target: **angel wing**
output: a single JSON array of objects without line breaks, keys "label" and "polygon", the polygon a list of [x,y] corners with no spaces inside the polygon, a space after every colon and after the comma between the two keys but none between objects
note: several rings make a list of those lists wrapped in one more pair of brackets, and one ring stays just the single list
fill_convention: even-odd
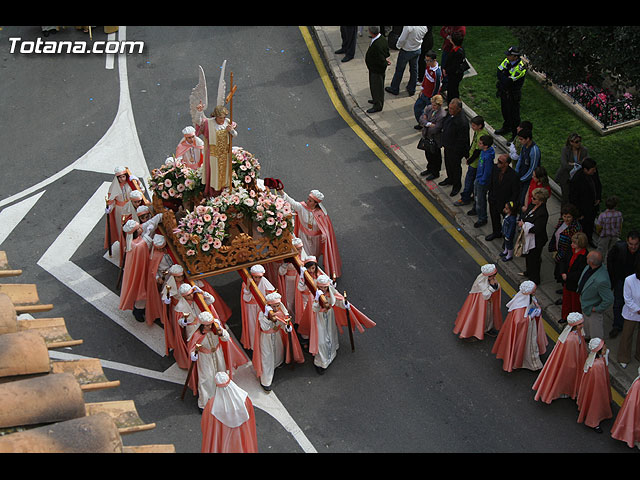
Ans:
[{"label": "angel wing", "polygon": [[[190,112],[194,126],[200,124],[202,116],[208,105],[208,97],[206,83],[206,79],[203,68],[199,65],[198,67],[199,75],[199,80],[197,85],[193,88],[189,98]],[[201,103],[204,105],[203,111],[199,112],[196,107]]]},{"label": "angel wing", "polygon": [[222,63],[221,69],[218,87],[217,96],[217,101],[216,105],[221,106],[225,104],[226,88],[225,74],[226,64],[226,59]]}]

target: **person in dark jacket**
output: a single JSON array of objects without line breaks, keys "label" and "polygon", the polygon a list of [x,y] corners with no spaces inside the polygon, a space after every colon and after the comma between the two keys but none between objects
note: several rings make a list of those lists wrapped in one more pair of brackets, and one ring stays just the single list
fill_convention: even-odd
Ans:
[{"label": "person in dark jacket", "polygon": [[555,301],[556,305],[562,305],[560,323],[565,323],[570,312],[576,312],[581,313],[580,295],[577,292],[579,280],[587,264],[587,249],[588,243],[586,235],[582,232],[575,232],[571,238],[571,254],[564,257],[561,263],[562,266],[560,274],[563,282],[562,295],[561,301]]},{"label": "person in dark jacket", "polygon": [[518,176],[511,166],[511,160],[508,154],[501,154],[497,159],[495,167],[492,172],[488,193],[489,216],[491,220],[492,232],[484,238],[487,242],[502,237],[502,224],[501,217],[505,204],[509,202],[517,203],[520,187]]},{"label": "person in dark jacket", "polygon": [[478,220],[473,226],[478,228],[487,224],[488,217],[487,212],[487,193],[494,165],[495,151],[493,147],[493,138],[489,135],[483,135],[478,142],[478,146],[481,151],[474,183],[474,198],[475,208],[478,215]]},{"label": "person in dark jacket", "polygon": [[548,239],[546,228],[548,220],[548,211],[546,207],[546,203],[549,197],[549,192],[543,188],[534,189],[532,200],[527,209],[523,214],[519,224],[521,229],[526,222],[532,224],[527,233],[533,233],[535,237],[535,247],[529,250],[525,255],[525,259],[526,271],[518,273],[521,276],[526,276],[537,285],[540,285],[541,279],[540,275],[541,263],[541,254]]},{"label": "person in dark jacket", "polygon": [[369,102],[373,104],[371,108],[367,110],[367,114],[382,111],[384,103],[384,88],[386,68],[391,64],[390,59],[390,52],[386,37],[380,34],[380,29],[376,26],[369,26],[369,35],[372,41],[365,55],[365,63],[369,73],[369,84],[372,98]]},{"label": "person in dark jacket", "polygon": [[580,216],[580,220],[583,230],[587,235],[590,247],[596,248],[593,240],[594,224],[599,212],[599,205],[601,200],[602,188],[595,161],[590,157],[586,157],[582,163],[582,168],[575,173],[569,183],[569,202],[578,208]]},{"label": "person in dark jacket", "polygon": [[631,230],[627,235],[626,240],[620,241],[615,244],[607,254],[607,267],[614,295],[613,312],[613,325],[612,329],[609,333],[609,338],[614,338],[622,331],[623,325],[622,309],[624,305],[624,297],[623,293],[624,281],[626,277],[635,273],[635,266],[640,260],[640,232],[636,230]]},{"label": "person in dark jacket", "polygon": [[468,155],[470,147],[469,123],[465,115],[462,110],[462,102],[457,98],[452,98],[449,103],[448,114],[444,121],[442,133],[442,142],[444,149],[444,159],[447,178],[438,184],[442,186],[452,185],[452,190],[449,196],[455,196],[460,192],[462,185],[462,158]]}]

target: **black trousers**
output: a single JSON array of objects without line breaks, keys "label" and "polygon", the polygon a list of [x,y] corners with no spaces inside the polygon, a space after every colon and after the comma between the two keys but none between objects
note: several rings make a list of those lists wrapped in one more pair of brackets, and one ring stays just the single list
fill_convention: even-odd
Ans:
[{"label": "black trousers", "polygon": [[462,179],[462,163],[463,153],[458,151],[445,148],[444,151],[444,158],[446,174],[454,189],[460,189],[462,185],[461,181]]},{"label": "black trousers", "polygon": [[439,177],[442,164],[442,153],[440,147],[433,153],[429,153],[425,150],[425,157],[427,161],[427,165],[426,170],[431,174],[437,177]]},{"label": "black trousers", "polygon": [[492,229],[492,233],[497,234],[502,234],[502,213],[504,208],[504,204],[500,206],[495,202],[489,202],[489,216],[491,220]]},{"label": "black trousers", "polygon": [[544,245],[542,246],[537,246],[528,252],[525,257],[526,272],[528,279],[534,282],[538,286],[540,285],[541,257]]},{"label": "black trousers", "polygon": [[340,26],[340,30],[342,43],[342,49],[346,58],[352,58],[355,56],[357,39],[357,26]]},{"label": "black trousers", "polygon": [[502,129],[509,131],[515,136],[519,125],[521,121],[520,114],[520,107],[521,93],[519,90],[512,92],[501,92],[501,110],[503,118],[503,124]]},{"label": "black trousers", "polygon": [[384,103],[384,93],[385,73],[374,73],[370,71],[369,74],[369,82],[370,90],[373,102],[373,108],[382,110]]}]

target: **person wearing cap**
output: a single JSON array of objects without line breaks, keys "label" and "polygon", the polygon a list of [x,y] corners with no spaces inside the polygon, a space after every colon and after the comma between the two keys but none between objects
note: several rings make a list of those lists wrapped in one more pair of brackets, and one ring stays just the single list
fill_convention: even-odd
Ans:
[{"label": "person wearing cap", "polygon": [[[199,288],[189,283],[182,283],[178,288],[178,292],[180,296],[173,310],[173,328],[175,332],[175,336],[171,340],[173,347],[173,355],[179,367],[185,369],[189,367],[190,361],[188,347],[188,343],[199,326],[198,319],[199,315],[203,312],[195,298],[195,294],[201,292]],[[203,291],[203,297],[211,312],[215,314],[215,309],[211,308],[216,298]]]},{"label": "person wearing cap", "polygon": [[325,197],[323,193],[315,189],[309,192],[306,202],[298,202],[281,189],[282,196],[290,205],[297,215],[294,228],[294,234],[302,240],[305,251],[310,255],[315,256],[329,275],[337,277],[341,276],[342,263],[332,222],[323,204]]},{"label": "person wearing cap", "polygon": [[510,134],[515,138],[517,131],[517,127],[520,123],[520,110],[521,92],[526,73],[526,66],[521,58],[522,54],[517,47],[511,46],[505,53],[506,57],[497,68],[497,97],[499,97],[501,102],[501,110],[503,118],[503,123],[501,128],[494,132],[499,135]]},{"label": "person wearing cap", "polygon": [[179,288],[184,281],[184,271],[182,266],[178,264],[172,264],[164,277],[164,281],[161,290],[161,299],[164,305],[163,312],[161,319],[164,327],[165,347],[165,355],[170,355],[171,351],[175,349],[179,338],[182,338],[182,332],[177,322],[174,309],[182,297],[179,292]]},{"label": "person wearing cap", "polygon": [[200,138],[196,136],[196,129],[192,126],[187,126],[182,131],[183,136],[176,149],[175,156],[176,160],[182,162],[182,164],[192,169],[198,169],[203,165],[204,141]]},{"label": "person wearing cap", "polygon": [[[295,299],[297,286],[300,280],[300,271],[292,260],[287,259],[278,266],[278,279],[277,283],[279,291],[285,300],[285,306],[294,319],[296,318],[295,307]],[[307,255],[304,249],[301,238],[295,237],[292,240],[292,244],[298,252],[298,258],[303,262]]]},{"label": "person wearing cap", "polygon": [[636,447],[640,449],[640,368],[638,368],[638,375],[632,383],[628,390],[622,405],[618,413],[615,421],[611,429],[611,434],[612,438],[625,442],[631,448]]},{"label": "person wearing cap", "polygon": [[[312,305],[313,317],[311,323],[311,331],[309,343],[309,351],[314,357],[314,365],[318,374],[323,374],[335,358],[339,347],[339,338],[337,325],[333,308],[337,300],[331,287],[331,279],[326,275],[320,275],[316,280],[317,289]],[[326,307],[320,304],[320,294],[324,295],[328,303]]]},{"label": "person wearing cap", "polygon": [[211,397],[215,395],[216,387],[215,377],[218,372],[227,372],[228,370],[221,342],[228,342],[230,338],[229,334],[215,317],[208,310],[199,314],[195,321],[196,328],[188,342],[188,350],[192,362],[196,362],[196,366],[193,370],[191,379],[197,378],[198,407],[203,410]]},{"label": "person wearing cap", "polygon": [[129,201],[125,205],[123,211],[123,225],[128,220],[132,219],[140,223],[142,223],[138,217],[137,213],[137,209],[144,204],[143,199],[144,198],[143,193],[139,190],[133,190],[129,196]]},{"label": "person wearing cap", "polygon": [[503,370],[511,373],[514,369],[525,368],[533,371],[540,370],[543,366],[539,356],[545,353],[548,342],[541,318],[541,307],[535,295],[536,285],[533,281],[528,280],[520,283],[519,290],[507,304],[508,314],[491,351],[499,359],[503,360]]},{"label": "person wearing cap", "polygon": [[314,298],[315,292],[311,292],[308,287],[304,277],[305,272],[309,274],[313,281],[317,281],[318,277],[325,274],[319,266],[316,257],[312,255],[308,255],[305,259],[303,265],[300,269],[298,281],[295,293],[295,322],[298,326],[297,331],[305,345],[308,341],[311,329],[311,324],[312,312],[311,307]]},{"label": "person wearing cap", "polygon": [[120,166],[115,168],[114,173],[114,177],[108,191],[106,202],[107,221],[110,225],[105,225],[105,237],[104,248],[107,249],[121,238],[122,230],[122,218],[126,206],[130,200],[130,196],[133,190],[130,177],[126,167]]},{"label": "person wearing cap", "polygon": [[548,404],[559,398],[576,398],[583,371],[583,367],[588,355],[587,343],[584,337],[582,313],[572,312],[567,315],[567,325],[561,333],[551,353],[548,357],[541,371],[533,385],[532,389],[536,391],[534,399]]},{"label": "person wearing cap", "polygon": [[119,307],[120,310],[132,310],[133,314],[137,321],[144,322],[144,309],[147,296],[146,287],[150,252],[153,242],[152,238],[143,233],[142,226],[137,222],[130,220],[122,227],[126,235],[125,248],[125,256]]},{"label": "person wearing cap", "polygon": [[201,444],[201,453],[258,453],[257,432],[254,407],[248,393],[242,389],[224,372],[218,372],[215,376],[216,390],[205,406],[201,420],[202,439]]},{"label": "person wearing cap", "polygon": [[[261,307],[251,290],[248,282],[243,282],[241,298],[241,311],[242,325],[241,342],[245,349],[254,349],[255,332],[255,328],[261,309]],[[277,290],[265,276],[265,268],[261,265],[257,264],[252,266],[249,271],[251,278],[260,292],[265,296]]]},{"label": "person wearing cap", "polygon": [[[291,324],[288,320],[289,315],[281,300],[281,295],[275,291],[265,296],[266,304],[264,311],[260,311],[255,328],[254,352],[252,360],[257,376],[263,389],[269,394],[275,370],[287,360],[289,335],[293,329]],[[303,360],[302,351],[296,339],[295,333],[291,337],[293,343],[294,359],[300,364]]]},{"label": "person wearing cap", "polygon": [[228,186],[230,171],[232,167],[231,153],[231,137],[237,137],[236,124],[226,117],[230,113],[224,105],[219,105],[214,108],[211,118],[206,118],[203,112],[204,106],[201,104],[196,107],[197,111],[197,117],[194,124],[196,136],[203,135],[205,139],[203,167],[203,182],[205,186],[204,194],[209,197],[216,195]]},{"label": "person wearing cap", "polygon": [[485,333],[494,337],[502,326],[501,297],[501,288],[496,279],[498,269],[492,263],[481,266],[481,272],[475,279],[464,303],[455,320],[453,332],[461,338],[471,341],[483,340]]},{"label": "person wearing cap", "polygon": [[231,317],[232,311],[231,309],[222,297],[208,281],[200,279],[193,280],[195,286],[199,287],[202,291],[207,293],[211,295],[215,300],[216,319],[217,317],[223,325],[226,325],[227,320]]},{"label": "person wearing cap", "polygon": [[145,304],[145,320],[148,325],[152,325],[156,319],[162,322],[163,316],[164,305],[161,298],[160,289],[164,281],[164,275],[172,265],[172,261],[166,249],[166,240],[164,236],[156,234],[152,237],[152,244],[147,272],[146,287],[147,296]]},{"label": "person wearing cap", "polygon": [[612,397],[608,364],[608,357],[609,351],[602,338],[591,338],[588,345],[589,353],[585,362],[576,400],[579,413],[577,423],[584,423],[598,433],[602,433],[601,421],[613,417],[611,406]]}]

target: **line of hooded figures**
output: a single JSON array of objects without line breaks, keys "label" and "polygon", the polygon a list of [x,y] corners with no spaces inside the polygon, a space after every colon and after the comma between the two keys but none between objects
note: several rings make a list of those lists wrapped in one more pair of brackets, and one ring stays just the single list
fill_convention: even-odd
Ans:
[{"label": "line of hooded figures", "polygon": [[[556,399],[566,398],[576,401],[578,412],[577,422],[582,423],[602,434],[601,421],[612,418],[612,396],[608,366],[608,349],[603,339],[586,337],[583,327],[584,319],[582,313],[574,312],[567,315],[567,323],[543,366],[541,358],[546,352],[549,344],[541,316],[542,308],[535,294],[537,285],[529,280],[522,282],[518,291],[506,305],[508,312],[504,321],[501,308],[501,289],[496,277],[498,273],[495,264],[487,264],[482,266],[455,320],[453,333],[468,342],[483,340],[486,335],[496,338],[491,351],[502,363],[503,371],[510,372],[516,369],[528,369],[539,373],[532,387],[535,400],[549,404]],[[629,389],[611,430],[611,437],[624,442],[630,447],[640,447],[640,368],[639,374]]]},{"label": "line of hooded figures", "polygon": [[[249,361],[226,325],[233,312],[209,282],[198,279],[191,281],[181,265],[174,262],[165,237],[155,232],[162,220],[162,213],[155,214],[143,194],[143,183],[125,167],[117,167],[106,201],[105,247],[113,257],[119,255],[120,310],[131,311],[138,322],[159,323],[164,329],[166,355],[172,355],[179,367],[188,371],[187,385],[198,398],[198,408],[213,415],[203,415],[203,451],[251,451],[255,442],[245,440],[255,429],[252,404],[246,393],[232,381],[233,370]],[[306,201],[298,202],[280,189],[280,194],[295,213],[296,227],[292,243],[298,251],[299,263],[290,259],[254,265],[249,270],[251,279],[266,301],[264,309],[246,279],[240,291],[242,328],[240,343],[251,355],[251,361],[263,390],[269,394],[276,368],[285,364],[304,362],[304,348],[312,357],[317,374],[323,374],[335,358],[340,344],[340,333],[347,329],[352,340],[353,332],[373,327],[375,323],[348,301],[336,288],[336,279],[341,276],[342,264],[332,223],[323,204],[324,196],[319,190],[311,190]],[[219,443],[213,439],[211,421],[231,436],[236,435],[237,441]],[[245,422],[224,420],[243,417]],[[311,290],[305,278],[313,278]],[[247,435],[242,435],[242,429],[249,429]]]}]

